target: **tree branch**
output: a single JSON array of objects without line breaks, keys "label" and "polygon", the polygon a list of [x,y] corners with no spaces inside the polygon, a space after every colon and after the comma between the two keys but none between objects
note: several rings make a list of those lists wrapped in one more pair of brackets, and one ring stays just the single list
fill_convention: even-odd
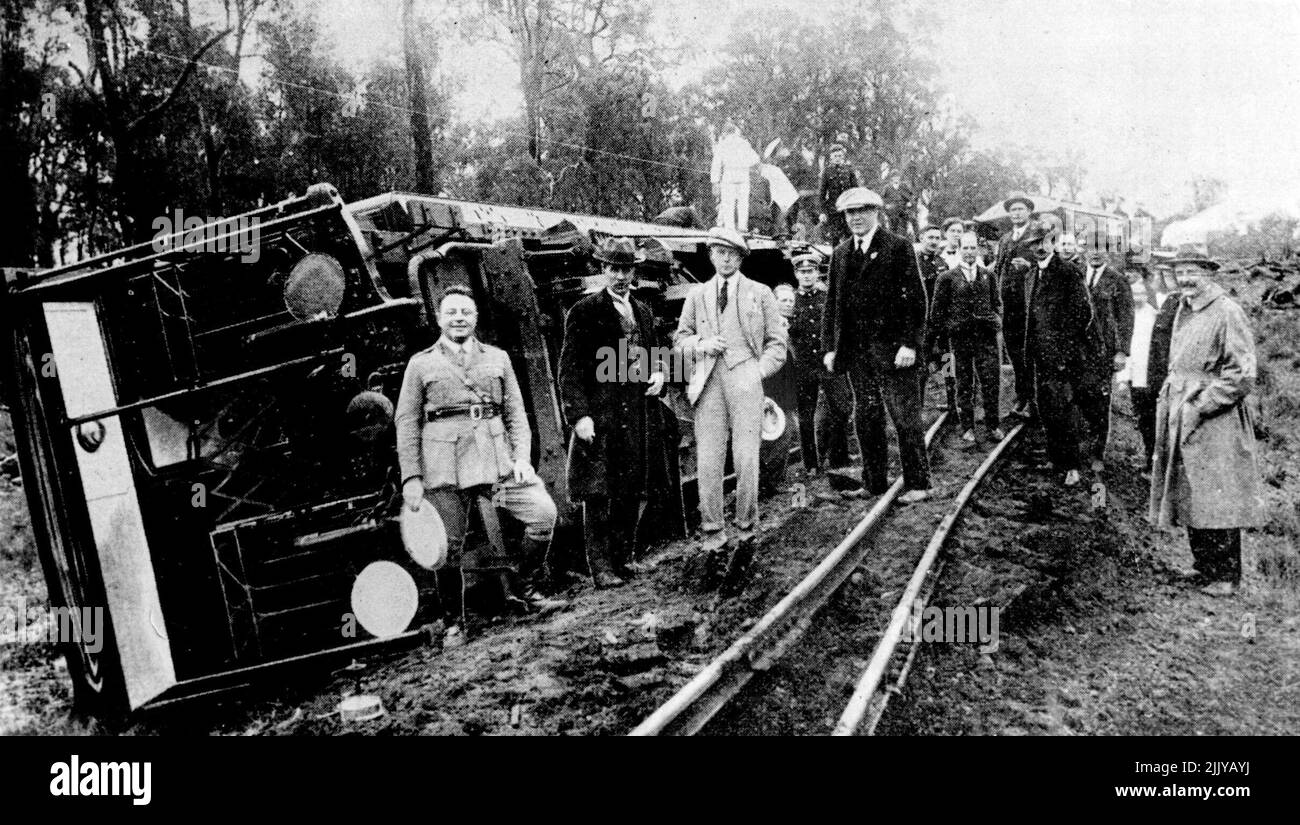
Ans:
[{"label": "tree branch", "polygon": [[202,45],[188,61],[180,76],[164,100],[132,120],[127,126],[127,132],[134,131],[159,115],[172,104],[195,70],[199,60],[208,50],[232,31],[228,28],[215,35]]}]

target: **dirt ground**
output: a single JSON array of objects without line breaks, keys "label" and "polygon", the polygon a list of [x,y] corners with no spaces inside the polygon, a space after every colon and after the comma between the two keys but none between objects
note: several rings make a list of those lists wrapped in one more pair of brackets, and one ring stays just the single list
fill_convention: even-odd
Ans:
[{"label": "dirt ground", "polygon": [[[1295,458],[1300,442],[1300,312],[1254,309],[1269,441],[1262,445],[1270,524],[1246,535],[1246,588],[1233,599],[1215,599],[1171,583],[1170,570],[1191,568],[1184,536],[1156,534],[1143,521],[1147,482],[1135,469],[1136,435],[1119,396],[1106,480],[1110,499],[1104,511],[1093,513],[1087,491],[1068,492],[1041,470],[1036,435],[1013,454],[968,510],[956,533],[936,604],[968,604],[980,599],[1003,607],[999,650],[983,658],[969,645],[923,644],[906,689],[894,699],[878,732],[896,734],[1300,733],[1300,479]],[[809,509],[791,509],[788,496],[764,501],[764,536],[740,591],[724,597],[702,591],[690,541],[654,548],[655,569],[617,590],[599,592],[575,583],[570,607],[539,619],[498,619],[476,628],[469,643],[450,650],[432,646],[366,657],[348,668],[278,683],[261,691],[150,714],[119,725],[72,715],[68,674],[54,646],[0,643],[0,733],[297,735],[302,734],[617,734],[627,732],[782,596],[859,520],[871,502],[844,502],[817,480]],[[915,560],[975,458],[946,449],[931,451],[942,499],[892,515],[858,581],[838,594],[797,655],[752,684],[735,711],[716,720],[706,733],[826,733],[839,714]],[[44,584],[31,540],[22,490],[0,478],[0,606],[44,601]],[[340,698],[355,692],[379,694],[388,713],[369,723],[343,723],[335,710]],[[1231,281],[1249,308],[1270,283],[1242,274]]]}]

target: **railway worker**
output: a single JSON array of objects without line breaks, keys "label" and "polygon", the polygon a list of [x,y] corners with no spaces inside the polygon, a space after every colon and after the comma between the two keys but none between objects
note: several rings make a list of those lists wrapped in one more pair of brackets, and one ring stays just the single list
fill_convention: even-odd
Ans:
[{"label": "railway worker", "polygon": [[1104,470],[1104,454],[1110,431],[1111,397],[1116,373],[1124,368],[1130,350],[1134,323],[1134,308],[1131,289],[1126,277],[1108,263],[1105,253],[1095,245],[1087,252],[1087,266],[1084,276],[1093,306],[1098,346],[1090,355],[1085,368],[1085,376],[1078,388],[1078,401],[1085,427],[1086,441],[1092,472]]},{"label": "railway worker", "polygon": [[920,230],[920,247],[918,253],[918,261],[926,291],[927,301],[933,297],[935,283],[941,274],[951,268],[946,266],[940,253],[943,245],[943,233],[939,226],[929,225]]},{"label": "railway worker", "polygon": [[1001,324],[1001,297],[993,272],[978,261],[978,240],[974,233],[965,233],[961,240],[962,263],[939,276],[932,304],[930,323],[935,335],[942,340],[953,354],[955,363],[957,404],[963,429],[962,440],[969,445],[975,445],[974,418],[975,383],[978,379],[983,403],[985,429],[992,440],[1001,441],[1006,435],[999,427],[1000,375],[998,336]]},{"label": "railway worker", "polygon": [[1203,592],[1217,596],[1233,595],[1241,578],[1241,528],[1260,525],[1263,512],[1252,415],[1245,401],[1257,378],[1253,334],[1245,313],[1212,278],[1219,264],[1193,250],[1177,255],[1172,262],[1180,291],[1170,350],[1168,375],[1161,388],[1157,406],[1154,455],[1148,515],[1158,527],[1186,526],[1196,571],[1190,581],[1204,584]]},{"label": "railway worker", "polygon": [[941,229],[944,240],[944,245],[940,253],[945,265],[945,271],[959,267],[962,261],[960,249],[962,235],[967,231],[964,221],[958,217],[949,217],[942,222]]},{"label": "railway worker", "polygon": [[1035,263],[1025,280],[1026,309],[1025,358],[1037,381],[1037,401],[1046,437],[1049,457],[1056,470],[1065,472],[1064,485],[1072,487],[1080,483],[1079,433],[1075,423],[1079,390],[1087,360],[1098,343],[1086,284],[1075,269],[1059,259],[1055,252],[1055,237],[1051,227],[1036,223],[1019,242],[1031,248]]},{"label": "railway worker", "polygon": [[[435,507],[445,526],[449,544],[449,564],[460,566],[467,525],[467,509],[480,496],[489,496],[494,506],[509,513],[524,524],[524,536],[518,560],[491,559],[478,568],[506,568],[507,601],[520,608],[545,610],[563,606],[565,602],[545,598],[539,590],[558,510],[530,462],[531,432],[522,395],[507,353],[474,338],[478,310],[471,290],[455,284],[444,291],[438,303],[437,320],[443,335],[430,347],[415,354],[407,365],[394,414],[404,505],[416,511],[426,499]],[[459,587],[443,594],[459,608]]]},{"label": "railway worker", "polygon": [[878,194],[866,188],[854,188],[843,193],[836,207],[843,212],[852,235],[833,250],[830,268],[830,282],[823,319],[822,340],[827,352],[823,360],[828,371],[848,375],[854,393],[856,429],[863,458],[864,491],[876,496],[888,491],[888,462],[885,417],[886,408],[897,432],[905,489],[898,501],[907,504],[930,497],[929,468],[921,420],[922,402],[918,374],[926,368],[921,353],[926,337],[926,302],[917,259],[909,240],[878,226],[882,200]]},{"label": "railway worker", "polygon": [[740,266],[749,249],[742,235],[734,229],[716,226],[709,234],[708,247],[715,274],[708,282],[694,286],[686,297],[673,340],[692,366],[686,398],[693,406],[703,550],[711,554],[710,565],[716,564],[728,542],[724,519],[723,472],[729,441],[736,475],[736,500],[734,520],[740,544],[751,543],[758,528],[758,494],[761,429],[764,401],[763,380],[774,375],[786,360],[786,332],[771,289],[740,274]]},{"label": "railway worker", "polygon": [[797,382],[799,427],[801,452],[805,470],[810,474],[819,471],[824,456],[832,469],[844,468],[850,464],[848,439],[852,408],[852,392],[844,376],[831,374],[823,365],[822,320],[826,291],[819,280],[821,257],[815,251],[794,257],[795,272],[798,285],[790,327],[789,346]]},{"label": "railway worker", "polygon": [[750,195],[750,169],[761,161],[759,156],[740,132],[734,121],[726,120],[721,136],[715,145],[712,159],[710,175],[714,198],[718,205],[718,224],[742,231],[748,230]]},{"label": "railway worker", "polygon": [[1000,285],[1002,302],[1004,308],[1003,325],[1004,344],[1015,373],[1015,395],[1012,414],[1024,418],[1031,417],[1034,395],[1034,382],[1030,364],[1025,357],[1026,302],[1024,288],[1034,254],[1026,237],[1030,228],[1030,217],[1035,207],[1033,200],[1023,193],[1015,192],[1002,202],[1013,227],[999,239],[994,271]]},{"label": "railway worker", "polygon": [[579,300],[567,313],[558,370],[558,388],[562,415],[573,431],[566,469],[569,499],[583,504],[586,558],[596,588],[621,586],[636,554],[638,526],[649,499],[667,489],[675,454],[664,439],[663,405],[658,401],[669,369],[665,363],[651,364],[646,355],[657,347],[654,311],[633,294],[639,263],[645,259],[629,238],[609,238],[594,254],[605,279],[605,289]]},{"label": "railway worker", "polygon": [[820,175],[818,191],[821,210],[819,220],[825,229],[827,240],[831,246],[837,245],[849,232],[842,216],[833,207],[840,195],[847,189],[862,185],[857,172],[847,163],[847,151],[843,145],[836,143],[830,147],[828,164]]}]

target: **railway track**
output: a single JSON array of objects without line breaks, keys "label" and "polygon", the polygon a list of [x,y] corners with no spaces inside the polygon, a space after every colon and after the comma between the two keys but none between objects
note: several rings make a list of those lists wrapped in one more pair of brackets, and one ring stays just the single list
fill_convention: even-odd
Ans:
[{"label": "railway track", "polygon": [[[865,559],[873,544],[868,540],[885,520],[904,484],[900,477],[820,563],[756,623],[629,733],[634,736],[694,735],[732,703],[745,687],[796,648],[819,612]],[[904,641],[904,631],[916,604],[926,606],[941,570],[941,549],[970,498],[1024,430],[1018,423],[988,453],[953,500],[919,559],[861,676],[833,732],[835,736],[873,732],[890,698],[907,678],[918,645]],[[925,434],[927,449],[944,427],[948,413],[941,414]]]}]

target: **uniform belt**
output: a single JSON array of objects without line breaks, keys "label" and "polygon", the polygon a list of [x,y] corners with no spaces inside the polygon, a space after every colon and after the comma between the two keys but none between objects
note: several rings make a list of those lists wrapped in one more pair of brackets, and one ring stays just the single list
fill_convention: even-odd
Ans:
[{"label": "uniform belt", "polygon": [[445,407],[434,410],[426,410],[426,423],[442,419],[466,416],[475,421],[483,419],[496,417],[501,414],[501,409],[496,403],[484,403],[480,404],[467,404]]}]

